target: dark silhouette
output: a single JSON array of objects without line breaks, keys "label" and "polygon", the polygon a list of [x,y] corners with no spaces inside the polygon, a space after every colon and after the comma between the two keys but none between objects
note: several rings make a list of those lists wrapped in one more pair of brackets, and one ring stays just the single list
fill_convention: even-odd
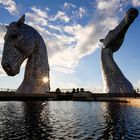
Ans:
[{"label": "dark silhouette", "polygon": [[61,93],[61,91],[58,87],[56,90],[56,93]]},{"label": "dark silhouette", "polygon": [[76,91],[74,87],[72,90],[72,93],[75,93]]},{"label": "dark silhouette", "polygon": [[76,91],[76,93],[79,93],[79,88],[77,88]]},{"label": "dark silhouette", "polygon": [[134,92],[134,89],[132,85],[125,77],[115,62],[113,58],[113,53],[119,50],[124,40],[125,35],[129,27],[133,22],[138,15],[138,10],[134,8],[130,8],[126,13],[125,17],[124,18],[118,26],[114,29],[110,31],[109,32],[105,38],[100,40],[103,44],[103,46],[101,52],[102,74],[103,73],[104,92],[109,93],[124,93],[129,95],[132,96]]}]

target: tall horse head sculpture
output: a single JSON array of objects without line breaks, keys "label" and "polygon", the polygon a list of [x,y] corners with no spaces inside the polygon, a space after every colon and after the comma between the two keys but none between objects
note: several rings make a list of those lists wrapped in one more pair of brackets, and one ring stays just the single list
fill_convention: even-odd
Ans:
[{"label": "tall horse head sculpture", "polygon": [[46,46],[42,37],[41,36],[35,29],[28,25],[24,23],[25,21],[25,15],[23,15],[17,22],[13,22],[8,26],[6,26],[7,30],[6,34],[4,38],[5,42],[4,41],[4,46],[2,60],[1,64],[6,73],[10,76],[14,76],[18,74],[20,70],[21,65],[26,58],[27,58],[27,62],[25,70],[25,73],[23,81],[19,87],[16,92],[19,93],[42,93],[49,92],[50,88],[49,73],[49,67],[47,51]]},{"label": "tall horse head sculpture", "polygon": [[101,52],[101,56],[102,72],[103,76],[104,92],[109,93],[128,93],[129,96],[131,94],[129,93],[134,93],[134,89],[132,85],[125,77],[115,62],[113,58],[113,53],[119,50],[124,40],[125,35],[129,27],[133,22],[138,15],[138,10],[134,8],[130,8],[126,13],[124,18],[118,26],[114,29],[110,31],[109,32],[105,38],[100,40],[103,44],[103,46]]}]

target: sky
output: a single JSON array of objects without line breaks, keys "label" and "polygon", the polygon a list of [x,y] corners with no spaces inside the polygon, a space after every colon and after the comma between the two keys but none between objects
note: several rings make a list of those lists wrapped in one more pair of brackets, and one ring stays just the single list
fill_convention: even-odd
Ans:
[{"label": "sky", "polygon": [[[58,87],[63,89],[76,88],[84,88],[91,91],[96,92],[102,92],[103,86],[101,70],[100,54],[101,50],[101,44],[98,39],[104,38],[108,32],[110,30],[116,27],[123,17],[125,13],[130,7],[134,7],[138,9],[140,13],[140,0],[31,0],[33,1],[25,0],[0,0],[0,60],[1,62],[4,40],[4,36],[6,32],[5,24],[7,25],[14,21],[17,21],[24,13],[26,19],[25,23],[35,28],[42,36],[46,44],[48,52],[48,56],[50,68],[50,74],[51,90],[54,90]],[[140,20],[140,15],[139,15],[129,29],[126,35],[125,40],[119,51],[114,54],[114,58],[116,62],[126,77],[136,88],[140,88]],[[1,67],[0,65],[0,88],[7,88],[16,89],[21,83],[23,79],[26,62],[25,60],[22,66],[19,74],[13,77],[8,77]]]}]

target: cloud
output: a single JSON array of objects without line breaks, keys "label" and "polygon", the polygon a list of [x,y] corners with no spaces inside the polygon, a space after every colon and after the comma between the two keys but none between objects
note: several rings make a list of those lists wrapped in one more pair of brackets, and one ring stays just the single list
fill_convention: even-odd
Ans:
[{"label": "cloud", "polygon": [[98,86],[94,88],[90,91],[93,93],[102,93],[103,91],[104,90],[100,87]]},{"label": "cloud", "polygon": [[37,17],[45,18],[49,18],[48,17],[47,13],[35,7],[31,7],[31,9]]},{"label": "cloud", "polygon": [[4,71],[0,65],[0,76],[5,76],[6,75]]},{"label": "cloud", "polygon": [[132,3],[134,7],[139,7],[140,5],[140,0],[132,0]]},{"label": "cloud", "polygon": [[53,69],[56,71],[58,71],[62,73],[69,74],[74,72],[74,70],[69,68],[68,69],[66,65],[66,67],[61,67],[63,66],[56,65]]},{"label": "cloud", "polygon": [[133,85],[137,88],[140,88],[140,80],[138,80],[137,83],[136,83]]},{"label": "cloud", "polygon": [[[4,25],[0,24],[0,63],[2,59],[2,54],[4,41],[4,36],[6,31],[6,27]],[[1,68],[1,63],[0,65],[0,76],[4,76],[5,74],[5,73],[2,67]]]},{"label": "cloud", "polygon": [[86,13],[86,9],[83,7],[79,7],[79,17],[82,18]]},{"label": "cloud", "polygon": [[53,21],[58,20],[66,22],[69,22],[70,20],[70,18],[62,11],[58,11],[56,15],[51,19]]},{"label": "cloud", "polygon": [[[40,32],[40,33],[43,37],[47,45],[49,57],[50,64],[53,69],[57,71],[60,71],[64,73],[70,73],[74,72],[74,69],[78,64],[81,58],[94,52],[98,47],[98,41],[103,31],[101,30],[105,25],[108,22],[106,18],[102,19],[101,21],[102,25],[99,25],[96,20],[86,25],[80,25],[75,19],[71,22],[70,21],[71,15],[68,16],[65,12],[66,11],[59,11],[54,15],[50,15],[48,14],[48,10],[44,9],[45,10],[34,7],[31,7],[31,12],[27,12],[26,14],[27,18],[27,24],[31,25],[32,26]],[[82,7],[76,7],[73,5],[69,3],[64,3],[64,7],[72,7],[77,9],[75,10],[80,12],[78,13],[81,18],[85,15],[86,10]],[[114,27],[113,18],[112,20],[111,18],[112,22],[108,19],[111,25],[111,23],[112,23]],[[57,20],[61,20],[62,24],[58,24]],[[63,24],[67,22],[71,23],[68,24]]]},{"label": "cloud", "polygon": [[[125,0],[119,1],[121,0],[115,1],[117,0],[96,0],[95,4],[93,8],[95,9],[93,13],[91,13],[93,18],[86,25],[82,25],[74,18],[72,18],[73,16],[69,14],[65,14],[67,13],[67,9],[65,8],[75,8],[75,14],[79,15],[79,17],[83,18],[83,17],[88,11],[83,7],[77,7],[70,3],[65,2],[63,6],[65,10],[61,11],[57,11],[55,15],[49,15],[47,12],[49,11],[38,9],[32,6],[32,12],[28,13],[27,12],[28,20],[27,24],[28,23],[34,27],[40,32],[44,39],[47,45],[50,64],[52,69],[65,73],[70,73],[74,72],[75,67],[76,67],[81,59],[82,58],[93,53],[98,47],[99,49],[99,39],[105,37],[108,31],[114,28],[119,22],[124,13],[124,11],[128,5],[132,4],[132,1],[126,2]],[[41,19],[38,20],[39,14]],[[42,26],[42,22],[44,26],[43,28]],[[70,24],[65,24],[65,23],[69,23]],[[61,21],[61,23],[59,22],[57,21]],[[134,0],[133,3],[134,5]],[[48,23],[46,24],[43,23]]]},{"label": "cloud", "polygon": [[1,63],[2,57],[0,53],[0,76],[5,76],[6,74],[3,69],[1,65]]},{"label": "cloud", "polygon": [[[0,75],[1,76],[5,76],[6,74],[3,69],[0,63]],[[0,62],[1,62],[2,57],[0,55]]]},{"label": "cloud", "polygon": [[93,86],[94,88],[91,88],[92,86],[82,86],[75,82],[69,81],[66,80],[65,82],[60,79],[54,79],[52,76],[51,78],[51,83],[52,87],[51,85],[51,91],[54,91],[58,88],[60,88],[62,92],[71,91],[74,87],[75,89],[80,88],[78,89],[83,88],[84,88],[85,91],[89,91],[93,93],[102,93],[102,87],[98,86],[94,86],[96,87]]},{"label": "cloud", "polygon": [[46,11],[50,11],[50,10],[47,6],[46,9],[45,7]]},{"label": "cloud", "polygon": [[35,7],[36,6],[34,6],[30,8],[32,12],[27,12],[26,15],[29,20],[30,21],[37,26],[38,26],[39,29],[39,26],[47,26],[48,22],[47,23],[48,19],[48,13],[47,15],[48,10],[46,7],[44,11]]},{"label": "cloud", "polygon": [[35,24],[41,26],[46,26],[47,25],[47,21],[48,15],[47,16],[47,11],[45,8],[46,11],[44,11],[35,7],[31,7],[30,9],[32,10],[32,13],[28,12],[26,14],[27,18],[31,19],[29,20],[31,21]]},{"label": "cloud", "polygon": [[70,8],[75,8],[77,7],[73,4],[65,2],[64,5],[64,7],[65,9]]},{"label": "cloud", "polygon": [[0,50],[2,46],[3,48],[4,40],[4,36],[6,32],[6,28],[5,25],[0,24]]},{"label": "cloud", "polygon": [[16,3],[12,0],[8,0],[4,1],[5,0],[0,0],[0,4],[4,6],[5,9],[9,11],[9,13],[13,15],[17,15],[19,13],[18,10]]},{"label": "cloud", "polygon": [[1,59],[3,48],[4,40],[4,36],[6,32],[6,28],[5,25],[0,24],[0,57]]}]

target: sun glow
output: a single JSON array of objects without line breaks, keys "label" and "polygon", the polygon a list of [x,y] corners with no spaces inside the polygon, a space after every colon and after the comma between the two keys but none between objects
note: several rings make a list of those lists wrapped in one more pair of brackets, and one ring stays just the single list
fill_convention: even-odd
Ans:
[{"label": "sun glow", "polygon": [[47,78],[49,77],[43,77],[42,81],[44,82],[42,83],[47,83],[49,79]]},{"label": "sun glow", "polygon": [[131,98],[133,99],[129,99],[129,105],[132,106],[139,108],[140,108],[140,99],[138,98]]}]

